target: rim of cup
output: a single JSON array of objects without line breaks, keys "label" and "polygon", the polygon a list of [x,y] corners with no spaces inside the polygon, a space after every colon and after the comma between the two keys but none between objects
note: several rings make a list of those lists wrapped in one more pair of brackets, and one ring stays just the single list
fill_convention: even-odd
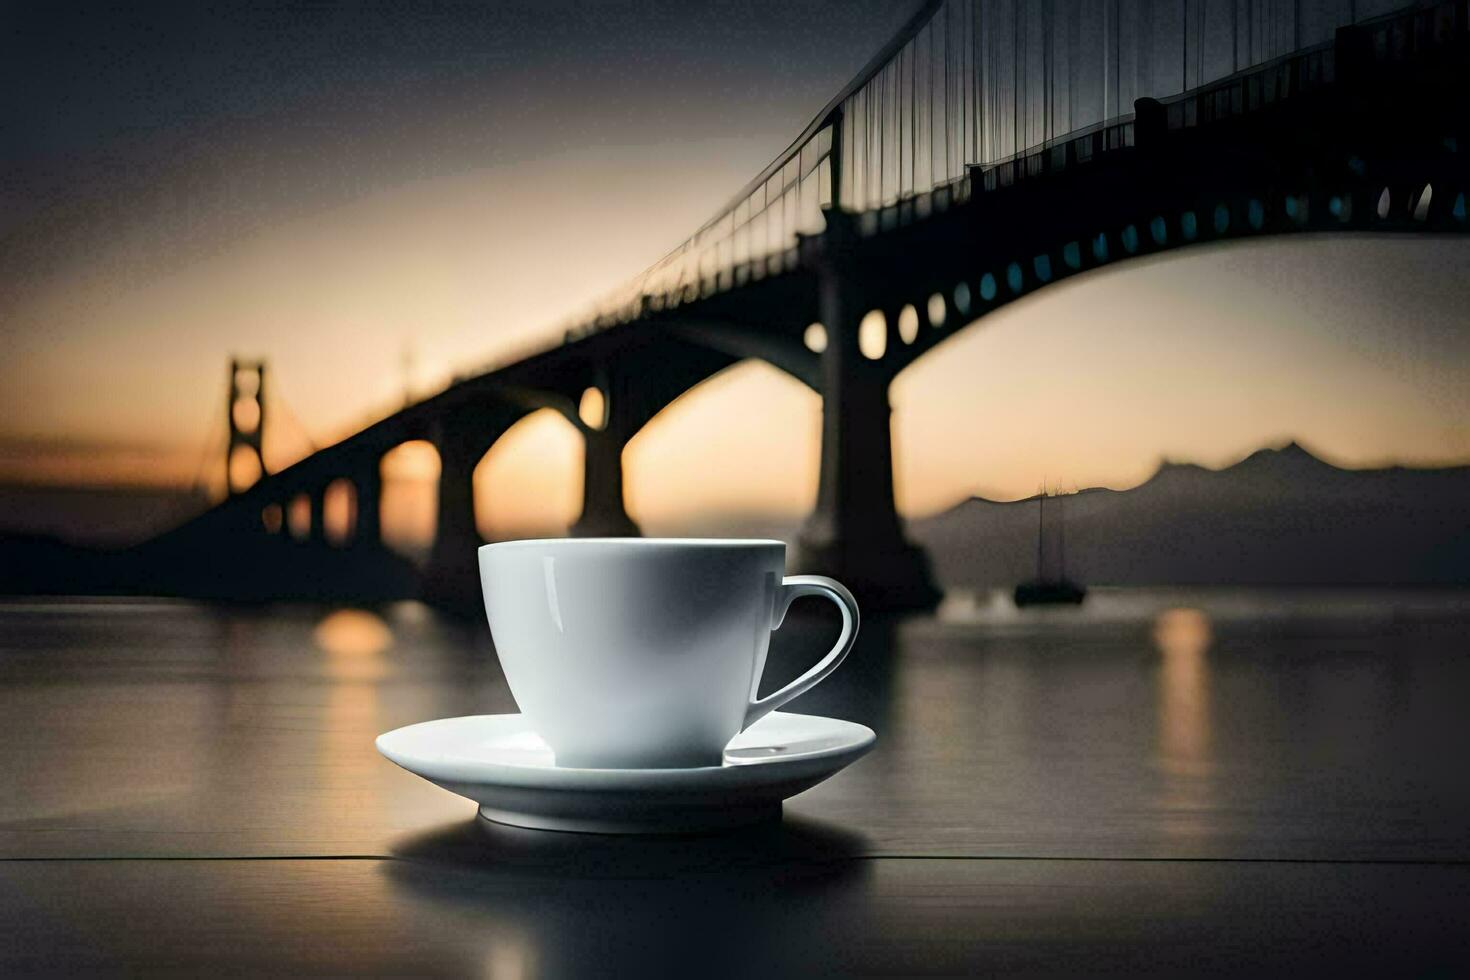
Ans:
[{"label": "rim of cup", "polygon": [[480,546],[478,550],[501,549],[541,546],[553,544],[560,546],[595,545],[616,545],[632,547],[665,546],[681,546],[711,548],[769,547],[778,546],[785,547],[786,542],[776,539],[670,538],[628,537],[588,537],[584,538],[534,538],[489,543]]}]

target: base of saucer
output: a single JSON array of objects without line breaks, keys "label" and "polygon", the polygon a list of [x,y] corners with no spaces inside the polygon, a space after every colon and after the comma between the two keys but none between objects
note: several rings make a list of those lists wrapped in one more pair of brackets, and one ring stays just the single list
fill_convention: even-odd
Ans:
[{"label": "base of saucer", "polygon": [[601,769],[558,766],[552,753],[521,715],[468,716],[422,722],[379,735],[376,747],[392,762],[448,791],[473,801],[486,821],[533,829],[600,834],[664,835],[714,832],[780,819],[782,801],[810,789],[857,760],[871,748],[876,738],[870,728],[854,722],[774,711],[734,738],[726,747],[721,766],[650,769]]},{"label": "base of saucer", "polygon": [[782,804],[778,803],[743,807],[698,808],[693,807],[641,813],[623,818],[554,816],[505,810],[483,805],[479,806],[479,817],[490,822],[529,829],[574,833],[631,835],[696,833],[729,829],[780,820],[782,815]]}]

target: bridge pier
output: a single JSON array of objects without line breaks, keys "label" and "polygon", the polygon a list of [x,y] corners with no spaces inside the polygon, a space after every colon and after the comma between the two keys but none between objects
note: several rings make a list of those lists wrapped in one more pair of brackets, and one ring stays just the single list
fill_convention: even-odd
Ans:
[{"label": "bridge pier", "polygon": [[606,428],[599,429],[583,425],[584,445],[584,476],[582,512],[569,530],[572,537],[617,537],[640,536],[640,529],[626,512],[622,460],[626,440],[610,423]]},{"label": "bridge pier", "polygon": [[432,440],[440,457],[435,535],[422,579],[424,599],[453,608],[472,608],[479,593],[477,550],[481,543],[475,520],[473,492],[473,472],[483,453],[486,440],[481,428],[452,415],[442,419]]},{"label": "bridge pier", "polygon": [[324,521],[324,504],[325,490],[324,486],[314,486],[306,492],[309,503],[309,524],[307,540],[312,546],[319,547],[325,546],[326,540]]},{"label": "bridge pier", "polygon": [[647,380],[632,377],[603,365],[596,370],[597,388],[602,394],[602,418],[585,418],[580,411],[571,419],[584,437],[583,498],[581,513],[569,529],[572,537],[622,537],[639,536],[642,532],[626,511],[622,455],[627,443],[646,420],[647,412],[638,386]]},{"label": "bridge pier", "polygon": [[823,414],[819,485],[816,507],[798,534],[792,565],[799,571],[828,574],[846,583],[866,609],[884,610],[933,608],[940,596],[923,550],[905,538],[894,500],[889,367],[864,357],[859,347],[859,325],[867,309],[854,253],[857,232],[848,213],[827,211],[828,231],[812,245],[818,261],[820,318],[827,331],[828,343],[820,358]]},{"label": "bridge pier", "polygon": [[356,518],[352,541],[355,547],[375,548],[381,544],[381,483],[380,462],[375,459],[365,466],[363,472],[353,479],[356,496]]}]

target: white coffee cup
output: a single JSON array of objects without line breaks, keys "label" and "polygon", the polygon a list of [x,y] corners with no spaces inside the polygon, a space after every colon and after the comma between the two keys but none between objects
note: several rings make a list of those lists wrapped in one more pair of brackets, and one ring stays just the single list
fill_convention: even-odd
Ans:
[{"label": "white coffee cup", "polygon": [[[784,576],[785,544],[779,541],[621,538],[510,541],[482,546],[478,554],[486,610],[497,652],[513,695],[533,728],[553,750],[558,766],[585,768],[673,768],[721,765],[724,746],[742,729],[824,680],[850,652],[858,630],[859,612],[852,594],[838,582],[822,576]],[[779,627],[792,600],[805,595],[823,595],[840,607],[843,623],[836,645],[813,667],[791,683],[764,698],[756,698],[772,630]]]}]

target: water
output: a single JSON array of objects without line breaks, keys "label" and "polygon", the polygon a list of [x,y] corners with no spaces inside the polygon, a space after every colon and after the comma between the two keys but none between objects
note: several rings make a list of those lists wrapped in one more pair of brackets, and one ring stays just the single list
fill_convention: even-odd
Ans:
[{"label": "water", "polygon": [[[787,814],[841,824],[872,854],[1470,859],[1470,815],[1460,753],[1468,743],[1470,593],[1357,591],[1099,590],[1081,608],[1018,612],[1001,596],[951,597],[936,615],[869,621],[848,664],[791,709],[860,720],[880,733],[879,747],[853,770],[791,802]],[[164,600],[14,600],[0,603],[0,768],[14,775],[16,790],[0,801],[0,849],[15,854],[85,854],[105,845],[138,853],[283,854],[324,846],[386,854],[429,825],[465,818],[464,802],[406,776],[374,755],[376,733],[430,717],[516,710],[481,623],[455,621],[415,602],[366,610],[307,606],[233,607]],[[824,650],[836,628],[815,602],[776,634],[763,691],[785,682]]]}]

